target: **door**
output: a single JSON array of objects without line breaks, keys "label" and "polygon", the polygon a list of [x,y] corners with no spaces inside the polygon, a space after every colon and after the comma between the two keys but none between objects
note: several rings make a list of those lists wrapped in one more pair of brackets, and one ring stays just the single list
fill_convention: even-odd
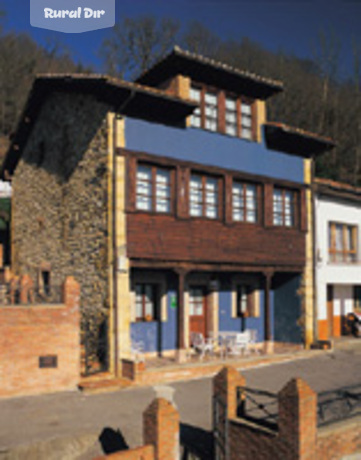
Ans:
[{"label": "door", "polygon": [[328,332],[328,338],[332,338],[334,335],[334,311],[333,302],[334,294],[334,290],[332,285],[327,285],[327,312]]},{"label": "door", "polygon": [[207,327],[206,321],[207,315],[207,303],[206,286],[194,286],[189,288],[189,323],[190,333],[195,332],[202,333],[204,337],[206,337]]}]

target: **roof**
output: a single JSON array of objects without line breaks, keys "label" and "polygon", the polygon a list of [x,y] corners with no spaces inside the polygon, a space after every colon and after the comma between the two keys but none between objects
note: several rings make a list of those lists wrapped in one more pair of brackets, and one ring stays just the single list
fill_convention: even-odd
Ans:
[{"label": "roof", "polygon": [[186,117],[192,113],[197,104],[192,101],[174,96],[157,89],[98,74],[43,74],[36,78],[30,91],[27,102],[1,169],[0,175],[3,179],[7,174],[12,174],[18,162],[44,100],[53,92],[73,92],[93,95],[99,100],[107,104],[118,113],[128,116],[173,126],[184,126]]},{"label": "roof", "polygon": [[189,76],[195,81],[202,82],[222,88],[246,96],[264,100],[277,93],[283,91],[283,86],[282,82],[262,77],[247,71],[241,70],[226,64],[182,49],[176,46],[170,54],[160,60],[152,67],[135,80],[136,82],[150,86],[157,86],[161,83],[178,74]]},{"label": "roof", "polygon": [[325,196],[339,198],[347,200],[361,203],[361,187],[356,187],[349,184],[336,181],[328,179],[320,178],[315,178],[314,183],[316,192],[320,194]]},{"label": "roof", "polygon": [[291,154],[309,157],[321,154],[328,150],[332,149],[335,145],[334,141],[331,138],[323,136],[278,122],[268,122],[264,124],[265,138],[267,148],[280,151]]}]

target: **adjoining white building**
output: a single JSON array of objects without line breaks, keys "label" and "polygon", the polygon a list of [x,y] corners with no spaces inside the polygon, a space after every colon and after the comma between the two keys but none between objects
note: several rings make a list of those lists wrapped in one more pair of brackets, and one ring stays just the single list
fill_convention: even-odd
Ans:
[{"label": "adjoining white building", "polygon": [[318,338],[324,340],[341,336],[345,331],[345,319],[347,314],[354,311],[361,311],[361,188],[356,188],[349,185],[328,180],[315,179],[315,230],[316,244],[315,248],[316,284],[316,311]]}]

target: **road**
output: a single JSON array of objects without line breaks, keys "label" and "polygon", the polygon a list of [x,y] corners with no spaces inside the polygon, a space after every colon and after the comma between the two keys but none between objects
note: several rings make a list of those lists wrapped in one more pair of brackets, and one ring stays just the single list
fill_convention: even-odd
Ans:
[{"label": "road", "polygon": [[[73,459],[85,460],[102,453],[100,439],[105,450],[124,445],[134,447],[142,443],[142,413],[154,397],[155,393],[151,387],[128,389],[106,394],[90,395],[74,392],[0,400],[0,460],[24,457],[31,459],[41,460],[43,453],[46,460]],[[244,372],[248,386],[276,392],[282,388],[291,377],[300,377],[305,379],[316,392],[335,389],[345,385],[361,384],[361,344],[352,348],[305,359],[251,369]],[[175,390],[175,401],[180,413],[183,435],[207,436],[211,429],[211,378],[172,384]],[[59,453],[64,450],[64,455]]]}]

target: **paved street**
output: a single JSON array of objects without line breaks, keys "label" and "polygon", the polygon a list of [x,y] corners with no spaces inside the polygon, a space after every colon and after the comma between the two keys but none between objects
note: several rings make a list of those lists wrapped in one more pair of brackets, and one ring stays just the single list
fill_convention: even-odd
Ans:
[{"label": "paved street", "polygon": [[[85,395],[76,392],[36,397],[27,397],[0,401],[0,459],[17,458],[9,455],[9,450],[19,449],[18,445],[26,445],[42,442],[40,450],[38,445],[33,452],[27,450],[26,458],[41,458],[39,452],[45,451],[49,439],[53,439],[51,451],[59,449],[56,457],[46,453],[47,460],[65,458],[91,459],[94,455],[102,453],[98,439],[102,434],[103,445],[124,443],[132,448],[142,442],[142,412],[151,401],[155,394],[152,388],[125,389],[114,393],[94,395]],[[244,371],[248,386],[277,392],[290,378],[298,376],[307,380],[312,388],[318,392],[354,384],[361,383],[361,346],[357,345],[350,349],[325,354],[321,356]],[[177,383],[172,385],[175,389],[175,400],[179,409],[185,432],[189,431],[191,426],[207,431],[211,430],[211,378]],[[61,448],[68,451],[62,457],[59,452]]]}]

